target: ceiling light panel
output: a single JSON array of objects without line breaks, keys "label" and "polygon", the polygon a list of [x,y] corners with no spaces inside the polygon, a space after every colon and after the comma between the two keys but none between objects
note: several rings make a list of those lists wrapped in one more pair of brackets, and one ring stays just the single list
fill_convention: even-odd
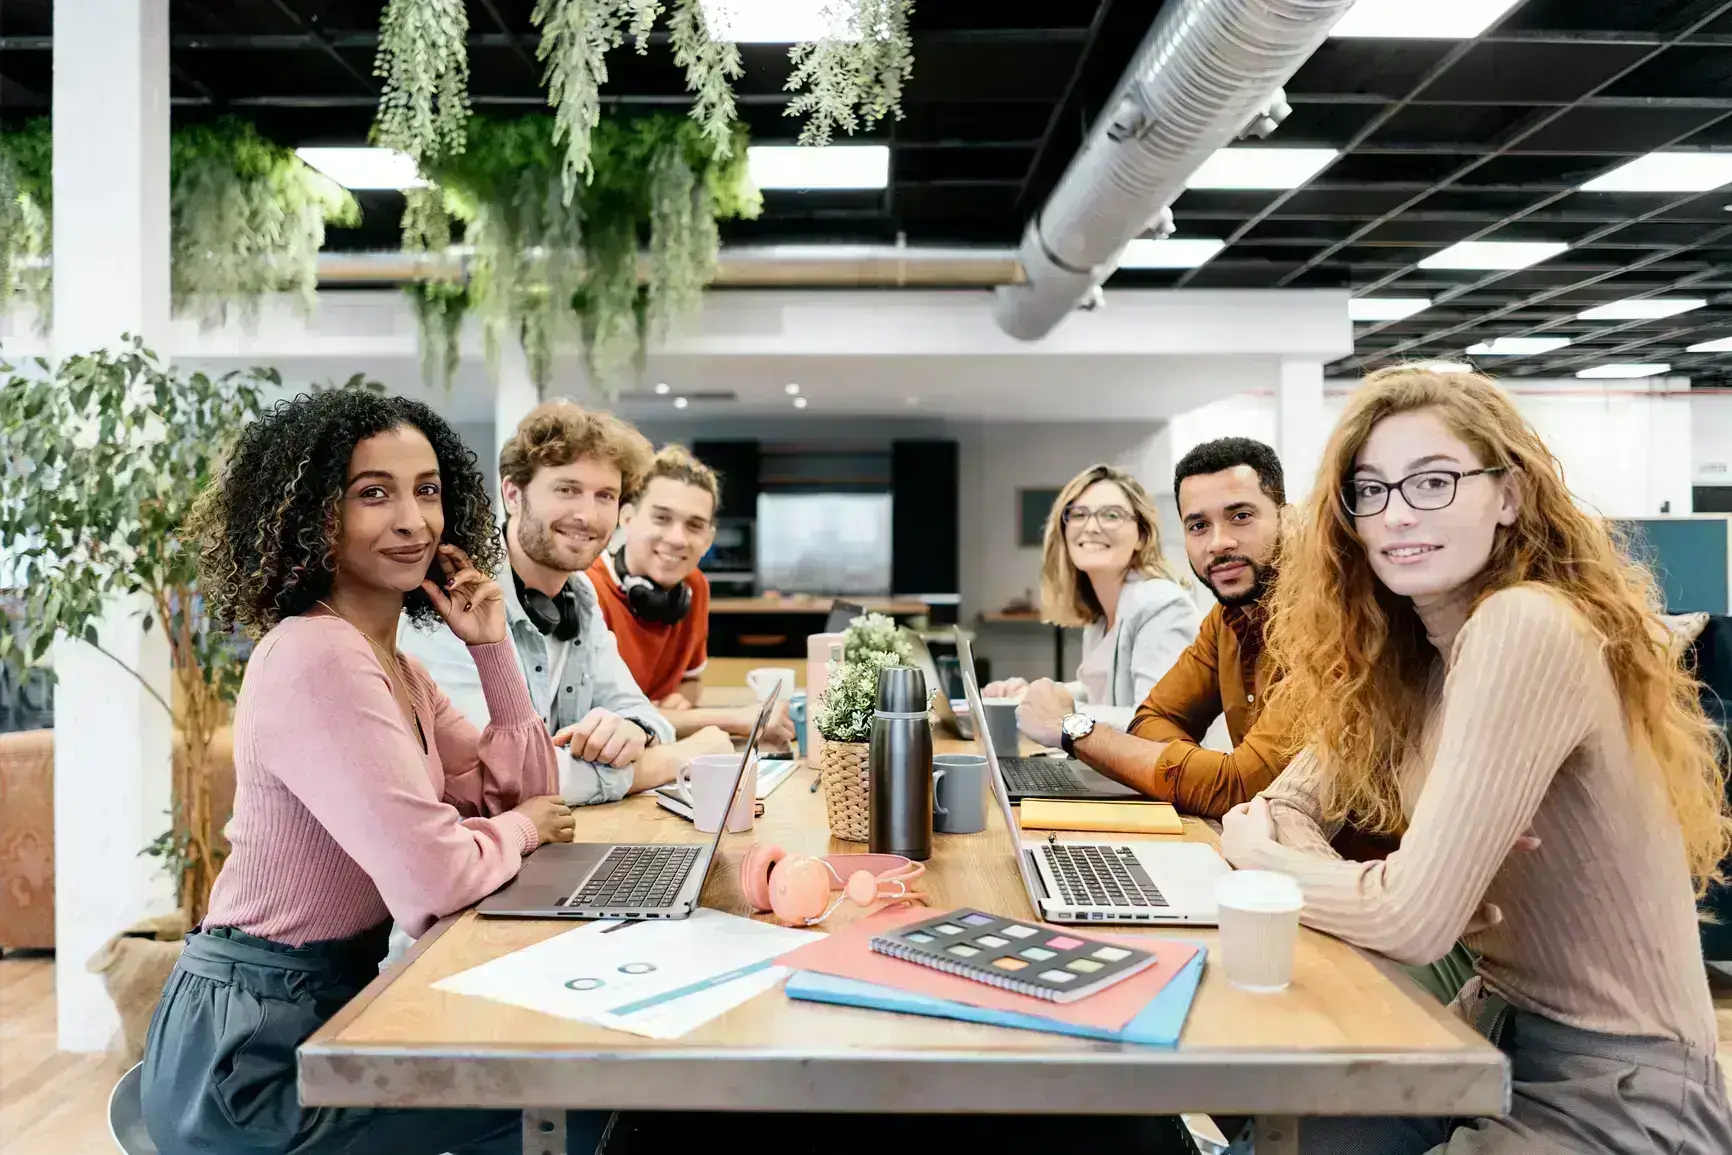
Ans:
[{"label": "ceiling light panel", "polygon": [[414,161],[406,154],[391,149],[364,147],[302,147],[295,150],[301,160],[344,187],[354,190],[387,189],[397,190],[424,187],[426,182],[421,179]]},{"label": "ceiling light panel", "polygon": [[752,180],[761,189],[831,190],[841,189],[884,189],[888,183],[889,147],[881,145],[830,145],[822,146],[749,146],[748,159]]},{"label": "ceiling light panel", "polygon": [[1669,371],[1671,367],[1669,363],[1608,363],[1579,370],[1575,375],[1578,379],[1630,379],[1647,377],[1663,374]]},{"label": "ceiling light panel", "polygon": [[1569,245],[1559,242],[1463,241],[1428,256],[1419,262],[1419,267],[1426,269],[1498,270],[1517,270],[1548,260],[1567,250]]},{"label": "ceiling light panel", "polygon": [[719,42],[785,44],[811,42],[825,39],[858,40],[858,34],[846,18],[831,19],[825,14],[831,0],[701,0],[701,6],[711,40]]},{"label": "ceiling light panel", "polygon": [[1642,192],[1667,193],[1704,192],[1732,182],[1732,154],[1683,152],[1651,152],[1593,179],[1580,186],[1584,192]]},{"label": "ceiling light panel", "polygon": [[1118,265],[1119,269],[1156,269],[1195,268],[1207,262],[1225,246],[1223,240],[1212,238],[1168,238],[1160,240],[1137,239],[1130,242],[1122,253]]},{"label": "ceiling light panel", "polygon": [[1359,0],[1329,33],[1332,38],[1429,39],[1458,40],[1477,36],[1508,12],[1519,0]]},{"label": "ceiling light panel", "polygon": [[1498,337],[1489,342],[1482,342],[1468,348],[1468,354],[1486,356],[1516,356],[1542,354],[1566,347],[1571,344],[1571,338],[1558,336],[1529,336],[1525,337]]},{"label": "ceiling light panel", "polygon": [[1593,307],[1577,314],[1576,319],[1586,321],[1659,319],[1701,308],[1707,304],[1706,299],[1649,297],[1617,301]]},{"label": "ceiling light panel", "polygon": [[1397,321],[1413,315],[1430,307],[1432,302],[1429,298],[1386,298],[1367,297],[1349,299],[1349,316],[1352,321]]},{"label": "ceiling light panel", "polygon": [[1302,186],[1339,155],[1338,150],[1326,148],[1262,148],[1240,147],[1220,149],[1203,162],[1187,181],[1186,187],[1192,189],[1290,190]]}]

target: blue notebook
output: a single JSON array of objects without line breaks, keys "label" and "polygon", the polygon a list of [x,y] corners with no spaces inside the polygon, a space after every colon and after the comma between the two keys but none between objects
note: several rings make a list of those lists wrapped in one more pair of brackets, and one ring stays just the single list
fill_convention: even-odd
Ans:
[{"label": "blue notebook", "polygon": [[894,987],[833,976],[817,972],[795,971],[784,984],[788,997],[802,1000],[863,1007],[1104,1040],[1170,1047],[1177,1043],[1203,972],[1206,950],[1200,945],[1197,953],[1139,1014],[1117,1032],[1064,1022],[1037,1015],[999,1011],[914,993]]}]

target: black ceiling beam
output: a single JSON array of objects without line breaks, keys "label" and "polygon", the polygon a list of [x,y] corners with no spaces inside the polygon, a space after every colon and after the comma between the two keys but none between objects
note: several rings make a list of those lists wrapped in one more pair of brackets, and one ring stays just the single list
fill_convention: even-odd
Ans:
[{"label": "black ceiling beam", "polygon": [[[1300,268],[1278,280],[1275,287],[1284,287],[1342,247],[1354,243],[1434,193],[1456,183],[1462,178],[1562,117],[1569,108],[1554,108],[1528,119],[1517,131],[1507,134],[1497,152],[1477,157],[1456,169],[1437,182],[1434,188],[1409,199],[1317,256]],[[1732,9],[1732,0],[1725,0],[1662,44],[1657,45],[1583,94],[1582,99],[1598,95],[1613,84],[1659,56],[1669,45],[1708,25]],[[1483,232],[1463,239],[1474,239],[1520,218],[1520,213],[1513,216]],[[1527,211],[1538,210],[1567,194],[1560,194],[1529,206]],[[1477,42],[1464,40],[1463,45]]]},{"label": "black ceiling beam", "polygon": [[[1423,75],[1406,97],[1388,105],[1359,129],[1341,149],[1341,157],[1350,154],[1406,107],[1409,100],[1421,93],[1471,50],[1474,42],[1470,40],[1457,43]],[[1304,185],[1283,192],[1262,209],[1240,224],[1226,240],[1224,249],[1229,250],[1270,215],[1296,196]],[[1196,277],[1203,266],[1198,266],[1185,272],[1175,283],[1175,288],[1183,288]]]},{"label": "black ceiling beam", "polygon": [[[365,89],[376,94],[378,89],[372,77],[356,68],[337,48],[330,37],[284,0],[270,0],[271,6],[297,26],[306,29],[305,35],[310,39],[310,47],[315,47],[333,60]],[[377,33],[373,36],[376,44]]]},{"label": "black ceiling beam", "polygon": [[[1535,376],[1569,370],[1575,367],[1638,351],[1646,347],[1672,343],[1701,335],[1712,329],[1726,327],[1723,321],[1717,324],[1690,324],[1620,342],[1612,346],[1567,354],[1561,349],[1556,356],[1548,355],[1543,359],[1531,359],[1534,363],[1516,367],[1513,376]],[[1627,322],[1596,331],[1584,340],[1594,340],[1617,335],[1655,322],[1649,320]]]},{"label": "black ceiling beam", "polygon": [[1732,106],[1732,98],[1705,96],[1630,96],[1604,95],[1572,99],[1505,99],[1494,96],[1467,98],[1430,99],[1409,96],[1401,98],[1365,93],[1302,92],[1291,94],[1288,99],[1293,106],[1312,105],[1322,107],[1385,107],[1393,105],[1431,108],[1468,107],[1505,107],[1613,110],[1688,109],[1696,108],[1715,109]]},{"label": "black ceiling beam", "polygon": [[541,71],[532,55],[525,47],[520,37],[512,31],[500,12],[494,0],[480,0],[482,7],[506,41],[507,46],[523,63],[538,84],[541,79]]},{"label": "black ceiling beam", "polygon": [[1075,97],[1094,49],[1099,32],[1115,0],[1099,0],[1087,30],[1087,34],[1069,78],[1045,125],[1034,156],[1025,172],[1013,212],[1019,218],[1024,217],[1024,207],[1032,180],[1043,164],[1057,129],[1063,121]]},{"label": "black ceiling beam", "polygon": [[[295,50],[311,48],[374,49],[379,43],[378,31],[352,31],[328,33],[312,29],[297,33],[182,33],[171,36],[171,48],[185,50]],[[1089,29],[1078,26],[1048,28],[987,28],[913,32],[915,42],[975,44],[988,43],[1076,43],[1086,41]],[[501,32],[470,34],[466,39],[469,48],[512,48],[539,44],[539,31],[513,32],[500,20]],[[51,35],[0,35],[0,51],[39,51],[52,49]],[[271,0],[273,5],[304,27],[310,27],[305,19],[293,13],[279,0]],[[658,29],[647,38],[648,44],[666,44],[671,34]],[[484,7],[493,7],[491,0],[483,0]]]},{"label": "black ceiling beam", "polygon": [[[1538,291],[1522,302],[1497,308],[1470,321],[1427,333],[1419,337],[1399,341],[1381,351],[1384,356],[1398,355],[1424,346],[1439,344],[1448,337],[1482,326],[1524,308],[1530,308],[1567,294],[1572,293],[1657,262],[1664,254],[1567,285]],[[1725,272],[1725,266],[1716,265],[1653,288],[1627,294],[1623,299],[1642,299],[1690,287]],[[1732,233],[1732,224],[1706,235],[1689,248],[1700,247]],[[1549,327],[1550,322],[1542,322],[1500,336],[1529,336],[1541,333]],[[1363,366],[1366,359],[1355,357],[1355,366]],[[1380,330],[1383,326],[1372,326],[1365,335]]]}]

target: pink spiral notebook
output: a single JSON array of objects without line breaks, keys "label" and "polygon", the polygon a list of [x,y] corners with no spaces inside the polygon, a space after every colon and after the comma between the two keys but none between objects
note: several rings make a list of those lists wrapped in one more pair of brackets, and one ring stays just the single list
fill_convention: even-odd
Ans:
[{"label": "pink spiral notebook", "polygon": [[1106,941],[1119,941],[1156,955],[1155,962],[1146,969],[1098,993],[1072,1003],[1061,1004],[1005,990],[880,954],[870,948],[870,938],[887,930],[934,916],[928,907],[888,909],[777,958],[777,965],[888,986],[986,1009],[1039,1016],[1107,1031],[1120,1031],[1145,1008],[1198,952],[1193,944],[1150,937],[1098,937]]}]

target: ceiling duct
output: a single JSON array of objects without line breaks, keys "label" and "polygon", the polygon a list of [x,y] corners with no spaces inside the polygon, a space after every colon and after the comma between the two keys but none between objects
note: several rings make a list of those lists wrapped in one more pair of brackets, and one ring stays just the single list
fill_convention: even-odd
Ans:
[{"label": "ceiling duct", "polygon": [[1281,88],[1352,5],[1353,0],[1168,0],[1107,106],[1049,198],[1026,227],[1019,256],[1027,281],[997,289],[993,312],[1001,328],[1021,340],[1036,340],[1046,335],[1111,274],[1124,247],[1134,238],[1171,232],[1170,205],[1202,162],[1237,137],[1268,135],[1288,111]]}]

